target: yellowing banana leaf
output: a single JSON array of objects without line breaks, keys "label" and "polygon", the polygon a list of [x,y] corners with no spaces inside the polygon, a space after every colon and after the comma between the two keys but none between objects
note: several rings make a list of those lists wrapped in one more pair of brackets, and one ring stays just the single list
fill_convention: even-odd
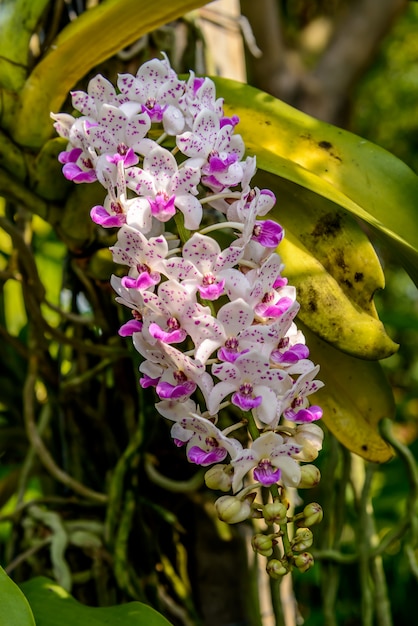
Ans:
[{"label": "yellowing banana leaf", "polygon": [[353,217],[338,205],[304,187],[275,175],[259,170],[256,175],[255,184],[261,188],[266,187],[274,192],[278,200],[270,214],[306,248],[335,280],[346,296],[366,312],[377,318],[377,314],[373,300],[376,291],[385,288],[385,276],[378,256],[369,238]]},{"label": "yellowing banana leaf", "polygon": [[299,323],[305,334],[312,359],[322,365],[318,376],[326,385],[312,396],[312,400],[323,408],[323,421],[336,438],[347,448],[370,462],[384,463],[394,456],[392,449],[379,435],[378,424],[382,418],[394,418],[395,406],[392,392],[379,362],[367,361],[350,356],[334,348]]},{"label": "yellowing banana leaf", "polygon": [[231,80],[216,78],[217,92],[225,98],[225,112],[237,114],[241,121],[237,129],[243,136],[249,154],[257,154],[257,163],[260,168],[306,188],[342,207],[371,226],[394,251],[414,280],[418,283],[418,221],[416,217],[416,207],[418,195],[418,177],[400,160],[381,148],[353,134],[315,119],[256,89]]},{"label": "yellowing banana leaf", "polygon": [[285,264],[284,274],[297,289],[297,298],[301,305],[299,317],[314,333],[340,350],[361,359],[376,360],[385,358],[396,352],[398,347],[387,334],[383,325],[378,318],[363,310],[345,294],[337,282],[318,260],[288,231],[278,250]]},{"label": "yellowing banana leaf", "polygon": [[80,79],[86,75],[88,71],[123,48],[128,46],[149,32],[207,3],[201,0],[160,0],[154,3],[147,0],[105,0],[93,8],[83,13],[61,31],[46,55],[33,70],[20,93],[18,102],[8,99],[3,114],[3,127],[8,129],[15,141],[21,145],[39,149],[51,134],[50,111],[59,111],[68,93]]},{"label": "yellowing banana leaf", "polygon": [[24,595],[17,585],[11,580],[4,570],[0,566],[0,626],[35,626],[35,621],[28,602]]},{"label": "yellowing banana leaf", "polygon": [[[38,626],[105,626],[109,625],[116,626],[170,626],[169,622],[161,615],[149,606],[138,602],[132,602],[122,605],[98,608],[82,605],[56,583],[44,577],[37,577],[20,585],[30,604]],[[0,626],[21,626],[16,622],[2,623],[0,617]]]}]

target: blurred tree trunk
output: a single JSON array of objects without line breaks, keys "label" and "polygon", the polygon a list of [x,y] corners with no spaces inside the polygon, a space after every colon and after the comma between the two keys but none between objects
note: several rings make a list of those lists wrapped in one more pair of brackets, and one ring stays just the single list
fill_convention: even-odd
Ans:
[{"label": "blurred tree trunk", "polygon": [[278,0],[260,0],[256,3],[251,0],[241,0],[241,12],[250,22],[258,47],[264,52],[258,59],[248,54],[247,59],[249,82],[258,88],[262,89],[317,118],[343,127],[346,123],[350,96],[352,88],[371,63],[380,44],[395,22],[408,5],[408,0],[354,0],[348,3],[339,1],[334,15],[328,17],[332,31],[312,68],[305,67],[299,50],[288,47],[284,32],[284,20]]}]

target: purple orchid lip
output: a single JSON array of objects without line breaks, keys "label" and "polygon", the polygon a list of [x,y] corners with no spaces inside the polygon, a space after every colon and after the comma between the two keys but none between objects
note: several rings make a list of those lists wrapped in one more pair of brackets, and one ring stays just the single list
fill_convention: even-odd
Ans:
[{"label": "purple orchid lip", "polygon": [[262,396],[252,397],[248,396],[239,392],[235,392],[232,396],[231,399],[234,404],[239,407],[244,411],[248,411],[261,405],[262,401]]},{"label": "purple orchid lip", "polygon": [[268,487],[276,483],[280,480],[281,474],[281,468],[275,469],[270,465],[260,465],[253,470],[254,479],[259,482],[261,482],[264,486]]},{"label": "purple orchid lip", "polygon": [[198,288],[199,292],[203,299],[210,300],[212,301],[218,299],[224,290],[225,280],[222,280],[218,282],[211,285],[205,286],[199,286]]},{"label": "purple orchid lip", "polygon": [[249,349],[245,349],[241,351],[236,351],[223,347],[218,352],[218,358],[219,360],[228,362],[233,363],[237,360],[237,358],[249,352]]}]

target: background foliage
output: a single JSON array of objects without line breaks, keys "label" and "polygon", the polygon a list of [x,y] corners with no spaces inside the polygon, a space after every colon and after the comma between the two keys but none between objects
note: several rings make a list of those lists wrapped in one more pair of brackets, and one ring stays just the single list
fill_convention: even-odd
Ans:
[{"label": "background foliage", "polygon": [[[113,271],[106,248],[114,239],[95,230],[86,218],[86,207],[101,199],[101,190],[92,186],[83,196],[62,178],[55,158],[62,146],[57,139],[39,151],[51,128],[37,129],[22,162],[14,147],[23,135],[19,125],[3,116],[2,164],[8,175],[1,183],[0,228],[0,330],[3,339],[0,378],[0,426],[1,448],[0,483],[0,562],[18,583],[39,575],[51,577],[83,603],[102,607],[140,599],[165,613],[173,624],[260,623],[255,579],[245,564],[245,528],[232,530],[216,522],[209,495],[201,488],[202,478],[171,445],[167,426],[154,418],[151,397],[137,386],[137,354],[116,334],[124,313],[115,307],[107,276]],[[316,538],[318,566],[305,575],[295,575],[294,588],[306,626],[372,624],[374,619],[381,626],[409,624],[415,603],[414,525],[417,488],[411,468],[415,461],[400,443],[399,456],[387,465],[364,464],[328,434],[322,460],[322,484],[308,497],[321,503],[327,514]],[[417,45],[413,35],[418,17],[417,7],[410,5],[384,43],[371,67],[347,98],[349,129],[389,149],[417,171],[416,153]],[[385,269],[387,287],[376,297],[379,313],[393,338],[402,345],[400,351],[383,362],[397,401],[396,434],[416,458],[418,413],[417,296],[411,281],[380,241],[374,241]],[[97,68],[91,61],[89,73],[78,87],[85,88],[88,78],[100,71],[112,79],[119,71],[134,71],[138,65],[164,48],[174,60],[175,70],[185,72],[199,64],[202,36],[196,16],[176,20],[146,36],[136,51],[111,57]],[[69,21],[68,3],[31,3],[39,12],[37,49],[33,39],[31,63],[34,67],[51,40]],[[282,17],[287,44],[296,47],[303,29],[324,14],[325,3],[297,3],[281,2]],[[1,66],[6,101],[23,79]],[[368,568],[368,552],[389,532],[392,540]],[[15,113],[21,123],[35,126],[28,110]],[[307,67],[313,67],[316,56],[306,55]],[[86,54],[93,48],[80,26],[80,38],[89,42]],[[153,11],[149,8],[150,21],[142,28],[152,30]],[[292,598],[292,589],[282,590],[282,596]],[[26,6],[15,2],[16,15]],[[114,52],[124,44],[113,39]],[[359,546],[360,562],[352,556]],[[24,168],[27,174],[19,179],[19,168]]]}]

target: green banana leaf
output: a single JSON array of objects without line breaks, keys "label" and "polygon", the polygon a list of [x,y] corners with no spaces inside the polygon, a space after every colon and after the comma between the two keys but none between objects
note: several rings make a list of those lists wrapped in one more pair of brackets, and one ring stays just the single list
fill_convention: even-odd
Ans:
[{"label": "green banana leaf", "polygon": [[[61,31],[46,55],[35,67],[26,81],[17,99],[15,94],[5,91],[3,97],[2,125],[19,145],[39,149],[53,133],[49,117],[51,111],[58,111],[72,88],[92,68],[142,37],[142,36],[206,3],[201,0],[161,0],[157,3],[142,0],[105,0],[93,8],[84,12]],[[28,21],[32,3],[23,1],[14,3],[12,21],[18,19],[20,24]],[[19,51],[19,44],[11,41],[7,59],[14,59]]]},{"label": "green banana leaf", "polygon": [[[132,602],[122,605],[97,608],[82,605],[56,583],[44,577],[36,577],[22,584],[21,588],[30,604],[38,626],[75,626],[105,626],[109,625],[116,626],[170,626],[170,622],[149,606],[138,602]],[[0,616],[0,626],[27,626],[36,622],[1,622]]]},{"label": "green banana leaf", "polygon": [[225,98],[226,114],[237,114],[241,119],[237,129],[243,137],[249,154],[257,154],[257,164],[261,169],[281,177],[332,201],[369,225],[383,240],[405,267],[414,281],[418,284],[418,221],[416,217],[416,206],[418,195],[418,178],[415,173],[396,157],[383,149],[351,133],[315,119],[297,110],[264,92],[229,79],[215,78],[218,94]]},{"label": "green banana leaf", "polygon": [[3,569],[0,566],[0,626],[35,626],[35,622],[34,617],[28,602],[24,595],[17,585],[13,582]]},{"label": "green banana leaf", "polygon": [[23,85],[29,72],[29,42],[35,29],[50,0],[9,0],[0,2],[0,24],[1,28],[0,47],[0,86],[13,91],[18,91]]}]

